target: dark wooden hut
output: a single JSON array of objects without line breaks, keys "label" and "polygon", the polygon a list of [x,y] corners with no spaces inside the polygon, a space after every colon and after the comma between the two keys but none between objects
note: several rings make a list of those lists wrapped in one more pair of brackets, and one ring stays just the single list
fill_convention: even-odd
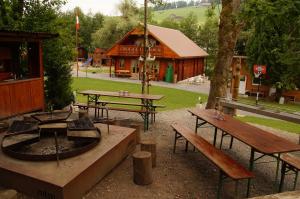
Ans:
[{"label": "dark wooden hut", "polygon": [[28,112],[39,110],[43,110],[45,106],[44,97],[44,73],[42,55],[42,40],[57,37],[59,34],[41,33],[14,31],[0,30],[0,119]]},{"label": "dark wooden hut", "polygon": [[[152,79],[159,80],[164,80],[166,75],[167,67],[169,66],[173,67],[174,75],[178,81],[194,76],[196,76],[204,73],[204,58],[209,55],[181,32],[177,30],[152,25],[148,25],[149,43],[151,45],[150,52],[151,56],[156,56],[155,61],[150,64],[150,68]],[[142,26],[138,26],[128,33],[110,49],[107,51],[107,55],[112,58],[112,64],[115,69],[115,75],[122,74],[117,71],[127,72],[129,76],[139,74],[142,67],[138,58],[143,55],[143,40],[144,34]]]}]

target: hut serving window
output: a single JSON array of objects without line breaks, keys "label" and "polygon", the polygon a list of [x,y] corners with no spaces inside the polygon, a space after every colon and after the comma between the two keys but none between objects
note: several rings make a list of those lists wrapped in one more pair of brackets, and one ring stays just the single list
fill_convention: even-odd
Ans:
[{"label": "hut serving window", "polygon": [[39,46],[38,42],[27,42],[23,43],[17,42],[0,42],[0,81],[11,80],[24,79],[31,78],[40,77],[40,72],[39,51]]}]

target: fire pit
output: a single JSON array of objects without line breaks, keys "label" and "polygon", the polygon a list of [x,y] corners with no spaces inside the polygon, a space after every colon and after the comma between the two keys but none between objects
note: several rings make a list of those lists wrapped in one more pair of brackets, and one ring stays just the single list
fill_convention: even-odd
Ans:
[{"label": "fire pit", "polygon": [[99,143],[101,137],[101,133],[99,129],[94,127],[93,122],[88,118],[81,118],[81,119],[72,121],[65,123],[55,123],[45,124],[38,126],[38,122],[18,121],[14,121],[7,133],[3,138],[1,147],[3,152],[10,156],[18,159],[35,161],[48,160],[56,160],[63,159],[75,156],[87,151],[95,146]]},{"label": "fire pit", "polygon": [[[135,149],[135,129],[128,128],[112,125],[109,134],[105,124],[95,124],[96,129],[101,129],[101,142],[99,142],[92,149],[73,157],[60,160],[58,165],[56,161],[24,161],[4,154],[4,151],[0,150],[0,185],[5,187],[12,188],[36,198],[47,199],[81,199],[86,192],[90,189],[106,175],[128,155]],[[58,150],[60,155],[64,151],[66,146],[63,142],[66,141],[69,143],[74,140],[83,140],[78,143],[83,143],[91,139],[95,140],[100,138],[95,138],[95,135],[100,136],[99,132],[93,130],[85,131],[84,136],[81,130],[71,128],[71,126],[78,126],[76,121],[72,124],[59,122],[61,123],[40,124],[38,133],[29,133],[11,134],[16,142],[10,144],[17,148],[16,144],[22,140],[31,147],[33,146],[37,147],[35,153],[43,154],[45,152],[55,154],[57,149],[56,147],[53,130],[57,131]],[[7,137],[1,144],[9,148]],[[46,148],[43,142],[49,140],[49,144]],[[1,133],[0,140],[8,135]],[[66,139],[62,140],[62,135],[66,136]],[[24,147],[23,143],[21,141],[21,147]],[[17,140],[17,135],[20,135]],[[54,154],[53,159],[56,159]],[[25,136],[26,138],[20,136]]]}]

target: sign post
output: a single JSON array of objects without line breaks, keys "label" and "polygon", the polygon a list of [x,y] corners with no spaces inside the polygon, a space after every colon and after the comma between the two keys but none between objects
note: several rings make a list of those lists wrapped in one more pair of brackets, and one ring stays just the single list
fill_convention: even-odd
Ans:
[{"label": "sign post", "polygon": [[255,78],[259,78],[259,83],[257,91],[256,100],[256,105],[258,105],[259,95],[260,92],[259,92],[261,84],[261,82],[262,74],[266,74],[266,67],[267,69],[266,65],[254,65],[253,70]]}]

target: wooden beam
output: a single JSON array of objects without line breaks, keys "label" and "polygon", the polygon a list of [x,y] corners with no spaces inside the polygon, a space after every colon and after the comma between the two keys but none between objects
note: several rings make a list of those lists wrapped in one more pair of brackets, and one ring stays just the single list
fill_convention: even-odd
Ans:
[{"label": "wooden beam", "polygon": [[291,122],[295,123],[300,124],[300,115],[298,114],[289,113],[285,112],[276,112],[276,110],[272,110],[263,108],[264,107],[255,106],[244,104],[238,102],[228,101],[221,100],[220,102],[221,106],[225,106],[225,107],[237,109],[262,115]]}]

